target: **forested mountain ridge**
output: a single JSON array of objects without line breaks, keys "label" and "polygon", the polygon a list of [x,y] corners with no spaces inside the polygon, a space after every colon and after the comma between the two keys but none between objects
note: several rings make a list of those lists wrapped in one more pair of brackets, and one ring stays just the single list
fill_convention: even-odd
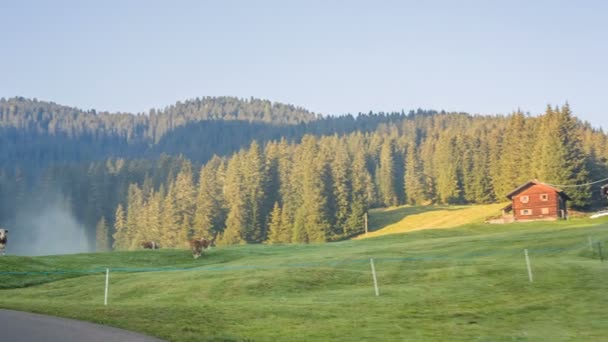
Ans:
[{"label": "forested mountain ridge", "polygon": [[177,103],[162,109],[154,109],[146,114],[110,113],[91,110],[86,111],[49,102],[17,97],[0,100],[0,166],[20,167],[29,175],[55,162],[83,162],[115,158],[141,158],[156,159],[162,154],[184,154],[195,162],[204,163],[214,154],[227,155],[255,141],[263,142],[282,138],[299,140],[304,134],[325,135],[374,130],[381,122],[392,122],[404,118],[406,113],[374,114],[356,116],[324,117],[299,107],[252,98],[247,100],[233,97],[204,97]]},{"label": "forested mountain ridge", "polygon": [[[191,121],[165,132],[158,141],[147,124],[128,126],[134,130],[109,129],[99,132],[86,128],[86,118],[99,116],[92,112],[81,117],[71,114],[79,124],[63,125],[82,135],[74,140],[65,129],[59,136],[50,134],[48,128],[53,126],[45,114],[30,109],[27,120],[9,125],[0,137],[14,145],[2,145],[0,156],[8,156],[0,166],[0,226],[20,226],[19,219],[14,213],[26,205],[40,206],[55,193],[60,193],[70,211],[100,250],[110,248],[134,248],[141,239],[160,238],[165,246],[178,246],[192,235],[218,236],[218,243],[303,242],[333,241],[361,233],[364,213],[370,208],[406,204],[445,203],[449,204],[501,202],[506,193],[533,177],[552,184],[581,184],[606,177],[608,170],[608,135],[575,118],[567,104],[561,107],[548,107],[543,115],[535,117],[516,112],[508,116],[488,116],[427,111],[404,113],[371,113],[357,116],[321,117],[297,124],[239,120],[214,120]],[[567,190],[574,206],[581,208],[601,204],[596,187],[583,186]],[[25,167],[41,168],[35,178],[28,180],[18,162],[31,155],[49,159],[39,165],[24,163]],[[43,152],[47,144],[31,144],[31,135],[22,132],[35,132],[64,150],[50,156]],[[30,147],[29,154],[17,152],[20,140]],[[66,148],[69,153],[81,154],[81,159],[62,158]],[[4,111],[3,120],[16,120],[10,109]],[[131,120],[143,120],[138,116],[124,114]],[[36,124],[39,115],[45,123]],[[73,146],[85,142],[82,148]]]},{"label": "forested mountain ridge", "polygon": [[137,140],[159,141],[166,132],[191,122],[210,120],[234,120],[280,124],[295,124],[309,122],[317,119],[317,115],[299,107],[254,98],[244,99],[233,97],[207,97],[191,99],[168,106],[163,109],[151,109],[148,114],[113,113],[81,110],[73,107],[59,105],[55,103],[20,97],[0,99],[0,127],[13,127],[18,129],[50,134],[65,134],[71,137],[93,132],[98,135],[117,135],[130,141]]}]

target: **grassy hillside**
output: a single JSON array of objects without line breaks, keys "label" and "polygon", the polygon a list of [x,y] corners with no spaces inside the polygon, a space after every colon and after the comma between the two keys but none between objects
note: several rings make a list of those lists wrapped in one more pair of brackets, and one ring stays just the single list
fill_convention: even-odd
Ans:
[{"label": "grassy hillside", "polygon": [[488,205],[479,205],[457,206],[442,205],[424,206],[403,206],[387,208],[371,209],[369,216],[369,233],[365,236],[360,237],[374,237],[389,234],[402,233],[425,229],[448,228],[460,226],[467,224],[484,222],[487,217],[498,215],[505,204],[490,204]]},{"label": "grassy hillside", "polygon": [[[0,259],[0,307],[32,311],[83,319],[143,332],[173,341],[229,340],[284,341],[364,341],[478,340],[495,341],[530,340],[576,340],[599,341],[608,336],[605,311],[608,286],[608,262],[600,262],[597,251],[589,249],[588,238],[608,242],[608,220],[573,220],[568,222],[550,222],[504,225],[471,224],[457,228],[426,230],[330,244],[279,246],[253,245],[215,248],[196,261],[184,250],[146,251],[29,258],[8,256]],[[109,306],[103,307],[104,267],[111,267]],[[529,282],[523,254],[523,248],[529,248],[534,272],[534,283]],[[374,257],[381,296],[374,295],[369,259]],[[60,274],[15,274],[8,271],[53,272]]]}]

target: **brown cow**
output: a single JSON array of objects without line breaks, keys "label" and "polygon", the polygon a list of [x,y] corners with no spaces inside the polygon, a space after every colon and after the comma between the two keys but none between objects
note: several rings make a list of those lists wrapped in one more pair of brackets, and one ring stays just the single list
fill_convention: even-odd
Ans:
[{"label": "brown cow", "polygon": [[0,255],[5,255],[5,250],[7,242],[7,240],[8,230],[0,228]]},{"label": "brown cow", "polygon": [[151,249],[153,250],[158,249],[161,247],[154,241],[142,241],[140,245],[141,245],[142,248],[147,249]]},{"label": "brown cow", "polygon": [[189,241],[193,256],[196,259],[200,257],[204,249],[206,249],[211,245],[210,241],[204,238],[199,238],[201,239],[193,239]]}]

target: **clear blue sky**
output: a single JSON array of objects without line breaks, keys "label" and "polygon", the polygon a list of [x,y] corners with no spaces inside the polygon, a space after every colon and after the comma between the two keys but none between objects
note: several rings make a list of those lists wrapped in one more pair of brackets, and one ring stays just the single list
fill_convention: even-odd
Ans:
[{"label": "clear blue sky", "polygon": [[568,100],[576,116],[608,130],[608,114],[605,101],[608,97],[608,1],[596,1],[253,1],[43,1],[1,0],[0,5],[0,97],[26,96],[89,109],[140,112],[199,96],[231,95],[241,97],[257,97],[299,105],[319,113],[334,114],[425,108],[455,110],[486,114],[506,114],[518,108],[538,115],[548,103],[561,104]]}]

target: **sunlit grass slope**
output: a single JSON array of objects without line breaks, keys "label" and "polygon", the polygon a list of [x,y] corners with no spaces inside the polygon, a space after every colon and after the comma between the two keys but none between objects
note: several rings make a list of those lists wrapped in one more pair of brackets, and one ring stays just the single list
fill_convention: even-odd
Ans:
[{"label": "sunlit grass slope", "polygon": [[488,217],[495,216],[500,213],[500,209],[506,204],[491,204],[489,205],[459,206],[438,205],[426,206],[405,206],[376,209],[371,210],[369,216],[369,230],[368,234],[359,237],[374,237],[389,234],[402,233],[425,229],[446,228],[461,226],[467,224],[484,222]]},{"label": "sunlit grass slope", "polygon": [[[145,251],[28,258],[8,256],[0,259],[0,307],[39,312],[93,321],[142,332],[173,341],[224,341],[229,340],[286,341],[603,341],[608,335],[606,310],[608,287],[608,263],[599,261],[598,249],[589,247],[588,240],[608,242],[608,219],[500,225],[472,224],[456,228],[427,230],[326,244],[277,246],[253,245],[215,248],[196,261],[184,250]],[[104,267],[111,267],[109,305],[103,306]],[[369,258],[374,258],[378,278],[380,297],[374,295]],[[535,282],[529,283],[523,251],[529,248]],[[6,274],[20,270],[47,271],[64,270],[62,274]],[[66,272],[89,269],[96,273]]]}]

